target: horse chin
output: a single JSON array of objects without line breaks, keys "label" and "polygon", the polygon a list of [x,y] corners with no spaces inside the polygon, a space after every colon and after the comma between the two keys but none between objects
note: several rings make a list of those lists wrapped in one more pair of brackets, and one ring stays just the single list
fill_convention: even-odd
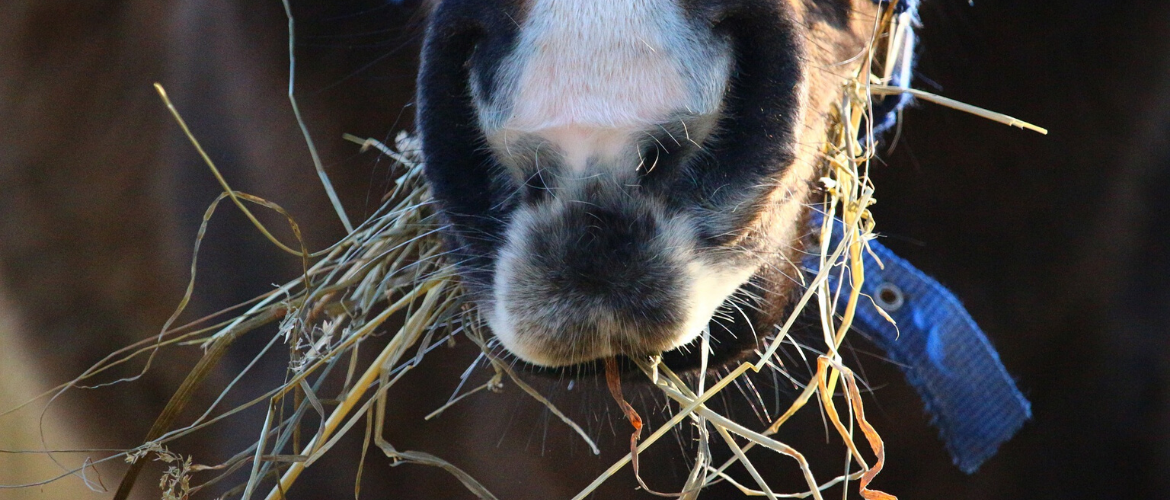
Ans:
[{"label": "horse chin", "polygon": [[[795,285],[786,279],[787,285],[776,287],[773,274],[780,274],[775,270],[757,272],[752,280],[737,290],[735,299],[739,308],[731,308],[736,314],[712,318],[708,326],[709,335],[701,335],[684,345],[661,353],[636,356],[624,354],[615,355],[616,367],[623,380],[635,384],[650,383],[650,379],[643,374],[643,367],[654,357],[660,356],[663,364],[678,375],[694,375],[705,369],[711,373],[751,360],[758,350],[770,340],[780,320],[787,317],[793,310]],[[525,372],[548,378],[581,380],[606,376],[606,359],[602,358],[561,366],[543,366],[527,362],[509,353],[507,356],[519,362],[515,365]],[[703,343],[705,338],[710,340],[704,357]],[[761,283],[771,283],[767,288]],[[721,309],[728,310],[728,303]]]},{"label": "horse chin", "polygon": [[[697,374],[705,366],[708,372],[715,371],[750,359],[759,345],[759,339],[744,337],[725,339],[725,342],[713,343],[704,362],[702,352],[702,337],[680,347],[660,354],[662,363],[673,372],[682,375]],[[525,372],[549,378],[564,379],[588,379],[606,376],[606,359],[597,359],[591,361],[564,366],[551,367],[522,362],[517,365]],[[623,379],[636,383],[650,383],[650,379],[643,375],[643,367],[652,359],[649,355],[637,357],[641,364],[632,357],[622,354],[611,357],[616,361],[616,366]]]}]

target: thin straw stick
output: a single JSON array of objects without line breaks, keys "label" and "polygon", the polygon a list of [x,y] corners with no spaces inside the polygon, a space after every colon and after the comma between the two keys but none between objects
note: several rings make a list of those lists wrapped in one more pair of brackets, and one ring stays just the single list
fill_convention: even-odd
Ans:
[{"label": "thin straw stick", "polygon": [[295,95],[295,77],[296,71],[295,48],[295,28],[294,17],[288,0],[282,0],[288,21],[289,68],[288,91],[288,97],[296,119],[301,130],[311,155],[315,168],[333,207],[347,232],[352,234],[355,230],[342,205],[325,170],[310,133],[302,117]]},{"label": "thin straw stick", "polygon": [[1034,131],[1044,135],[1048,135],[1048,130],[1008,115],[992,111],[921,90],[884,85],[870,85],[871,93],[880,96],[906,93],[924,100],[978,116],[1010,126]]}]

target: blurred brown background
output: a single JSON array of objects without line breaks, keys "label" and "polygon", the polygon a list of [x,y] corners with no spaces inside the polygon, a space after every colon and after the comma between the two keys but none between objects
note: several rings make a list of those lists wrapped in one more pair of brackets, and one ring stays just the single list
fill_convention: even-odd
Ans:
[{"label": "blurred brown background", "polygon": [[[926,104],[906,111],[898,145],[874,174],[880,203],[874,208],[888,245],[954,290],[989,335],[1034,406],[1035,418],[975,475],[965,476],[952,466],[915,396],[894,367],[868,359],[872,420],[886,439],[890,464],[875,485],[904,498],[1163,498],[1170,493],[1170,357],[1166,333],[1170,323],[1170,233],[1162,222],[1170,207],[1170,37],[1170,3],[1138,0],[1045,2],[925,0],[917,86],[1048,127],[1046,138]],[[65,381],[116,348],[156,333],[182,296],[195,229],[218,188],[150,87],[160,81],[234,187],[279,202],[302,223],[312,249],[341,236],[285,97],[287,72],[286,20],[279,1],[10,0],[0,3],[0,411]],[[351,218],[358,220],[376,208],[389,176],[387,163],[339,139],[343,132],[388,139],[411,126],[415,56],[420,29],[411,1],[293,1],[298,25],[298,92],[309,126]],[[461,344],[397,394],[389,437],[401,448],[431,451],[462,466],[502,498],[568,498],[620,455],[626,435],[615,412],[591,385],[557,399],[582,416],[607,452],[595,458],[564,428],[514,390],[475,398],[434,422],[410,426],[445,401],[476,350]],[[191,349],[168,351],[148,377],[129,386],[70,394],[55,405],[47,420],[52,448],[125,448],[136,444],[199,353]],[[294,275],[300,263],[276,251],[233,210],[226,207],[214,220],[203,249],[191,319],[249,298]],[[462,498],[470,495],[446,473],[417,466],[391,468],[375,449],[367,459],[362,498]],[[358,452],[344,448],[297,485],[292,498],[339,498],[352,496]],[[247,414],[239,423],[175,444],[176,451],[221,458],[254,439],[257,414]],[[0,485],[52,478],[59,469],[37,456],[0,454]],[[35,410],[0,418],[0,450],[39,448]],[[106,498],[71,478],[45,488],[0,491],[0,498]],[[681,484],[686,465],[671,444],[657,455],[656,486]],[[817,415],[809,415],[781,437],[815,450],[825,437]],[[240,369],[263,340],[256,334],[226,359],[220,379]],[[630,475],[617,476],[598,498],[651,497],[632,491]],[[148,469],[137,491],[153,498],[158,470]],[[101,481],[112,490],[120,475],[117,464],[102,469]],[[257,376],[280,379],[282,366],[274,359]],[[703,498],[734,497],[732,489],[719,489]],[[59,459],[78,466],[86,455],[71,454]],[[137,374],[139,363],[114,376]],[[247,400],[247,387],[230,402]]]}]

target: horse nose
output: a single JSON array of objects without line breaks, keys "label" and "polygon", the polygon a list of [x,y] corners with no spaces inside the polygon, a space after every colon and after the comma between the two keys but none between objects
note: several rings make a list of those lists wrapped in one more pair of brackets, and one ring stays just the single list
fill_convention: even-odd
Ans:
[{"label": "horse nose", "polygon": [[529,362],[549,366],[562,366],[619,354],[649,354],[673,348],[686,320],[685,261],[680,258],[680,242],[672,241],[670,224],[652,211],[633,206],[620,207],[570,202],[519,216],[508,245],[501,255],[494,289],[496,304],[489,323],[506,348]]}]

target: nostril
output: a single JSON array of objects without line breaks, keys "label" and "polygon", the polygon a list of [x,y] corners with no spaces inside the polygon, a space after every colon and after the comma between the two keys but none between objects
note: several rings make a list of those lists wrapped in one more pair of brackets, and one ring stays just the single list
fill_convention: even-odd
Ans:
[{"label": "nostril", "polygon": [[655,130],[646,133],[638,145],[638,163],[637,172],[644,185],[653,186],[666,186],[679,175],[684,168],[701,149],[711,134],[717,118],[713,115],[680,115],[676,118],[659,124]]},{"label": "nostril", "polygon": [[549,196],[550,190],[543,177],[539,171],[531,176],[526,180],[522,190],[523,201],[528,204],[534,204],[545,201]]},{"label": "nostril", "polygon": [[659,144],[655,141],[641,146],[639,157],[639,164],[637,170],[642,176],[650,176],[656,172],[661,172],[667,169],[658,170],[659,164],[669,160],[670,156],[670,152],[666,146]]}]

